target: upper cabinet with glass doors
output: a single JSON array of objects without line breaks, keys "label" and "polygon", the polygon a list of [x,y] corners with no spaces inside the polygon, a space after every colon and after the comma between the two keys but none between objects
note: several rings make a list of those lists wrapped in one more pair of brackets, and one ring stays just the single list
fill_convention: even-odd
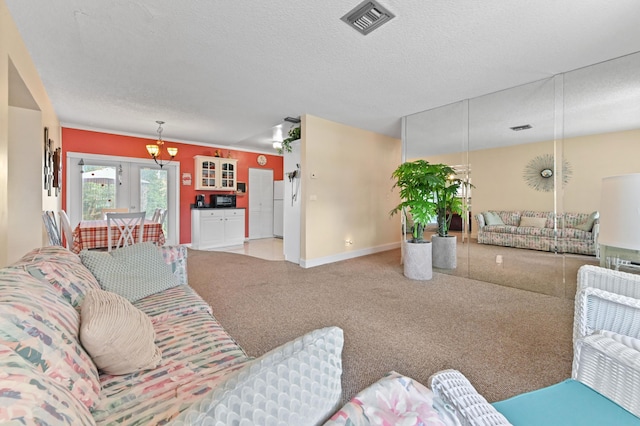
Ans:
[{"label": "upper cabinet with glass doors", "polygon": [[195,190],[226,190],[235,191],[237,183],[237,159],[233,159],[207,156],[195,156],[195,169],[196,173]]}]

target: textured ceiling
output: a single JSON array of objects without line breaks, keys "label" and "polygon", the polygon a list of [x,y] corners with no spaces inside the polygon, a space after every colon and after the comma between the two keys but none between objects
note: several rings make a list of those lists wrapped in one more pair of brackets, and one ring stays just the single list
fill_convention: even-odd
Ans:
[{"label": "textured ceiling", "polygon": [[[326,0],[321,2],[273,0],[269,2],[239,1],[103,0],[95,3],[79,0],[5,0],[22,36],[63,126],[156,137],[156,120],[165,120],[165,139],[270,151],[270,129],[287,117],[308,114],[399,138],[401,116],[549,77],[559,73],[640,51],[640,3],[636,0],[597,1],[593,0],[482,1],[470,0],[384,0],[380,2],[397,17],[365,37],[339,19],[359,1]],[[258,142],[265,133],[268,140]]]}]

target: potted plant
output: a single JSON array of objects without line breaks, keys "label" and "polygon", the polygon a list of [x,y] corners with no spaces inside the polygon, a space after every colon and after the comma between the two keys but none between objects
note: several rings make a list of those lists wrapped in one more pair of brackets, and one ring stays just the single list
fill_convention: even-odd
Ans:
[{"label": "potted plant", "polygon": [[408,241],[403,241],[404,259],[404,275],[412,279],[427,280],[432,278],[432,272],[431,245],[429,241],[424,240],[424,229],[437,214],[437,204],[434,197],[436,190],[441,184],[437,167],[423,160],[402,163],[391,175],[396,181],[393,187],[398,187],[400,191],[401,202],[390,212],[391,216],[401,212],[410,214],[413,220],[412,239]]},{"label": "potted plant", "polygon": [[463,186],[468,184],[457,177],[455,169],[445,164],[437,164],[433,166],[432,170],[436,177],[433,181],[437,182],[434,192],[434,201],[436,205],[436,211],[438,230],[437,235],[432,236],[433,248],[433,266],[437,268],[448,269],[455,269],[457,265],[456,236],[449,236],[449,230],[452,218],[454,214],[462,215],[464,211],[464,206],[462,200],[459,196],[459,190]]},{"label": "potted plant", "polygon": [[301,138],[301,126],[291,127],[288,133],[288,137],[282,141],[282,147],[277,149],[278,153],[281,154],[284,152],[291,152],[292,150],[291,144],[292,142]]}]

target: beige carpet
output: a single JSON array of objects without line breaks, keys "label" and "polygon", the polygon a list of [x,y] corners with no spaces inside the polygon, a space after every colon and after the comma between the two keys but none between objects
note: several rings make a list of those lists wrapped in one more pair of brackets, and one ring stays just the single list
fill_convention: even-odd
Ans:
[{"label": "beige carpet", "polygon": [[442,369],[454,368],[463,372],[489,401],[501,400],[516,394],[553,384],[570,376],[572,353],[571,343],[573,304],[570,300],[434,272],[433,280],[425,282],[407,280],[402,274],[399,249],[305,270],[292,263],[268,261],[238,254],[189,250],[189,284],[210,303],[216,317],[250,356],[258,356],[275,347],[316,328],[332,325],[340,326],[345,332],[345,347],[343,353],[343,399],[347,400],[392,369],[426,384],[430,374]]},{"label": "beige carpet", "polygon": [[[435,269],[439,272],[536,292],[549,295],[573,299],[575,294],[577,281],[577,271],[583,264],[599,265],[599,260],[592,256],[572,254],[561,254],[518,248],[504,247],[477,243],[477,239],[467,239],[463,244],[458,234],[457,252],[458,256],[457,268],[453,270],[443,270]],[[502,263],[496,263],[496,256],[501,256]]]}]

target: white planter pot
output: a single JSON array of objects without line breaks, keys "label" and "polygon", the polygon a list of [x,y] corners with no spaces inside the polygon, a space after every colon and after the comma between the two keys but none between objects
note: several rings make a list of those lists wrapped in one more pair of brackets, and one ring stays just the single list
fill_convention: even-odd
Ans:
[{"label": "white planter pot", "polygon": [[456,250],[457,236],[451,236],[441,237],[437,235],[432,235],[433,253],[433,267],[443,269],[455,269],[457,266],[457,252]]},{"label": "white planter pot", "polygon": [[420,243],[413,243],[404,241],[404,276],[410,279],[417,280],[432,280],[432,245],[430,242]]}]

